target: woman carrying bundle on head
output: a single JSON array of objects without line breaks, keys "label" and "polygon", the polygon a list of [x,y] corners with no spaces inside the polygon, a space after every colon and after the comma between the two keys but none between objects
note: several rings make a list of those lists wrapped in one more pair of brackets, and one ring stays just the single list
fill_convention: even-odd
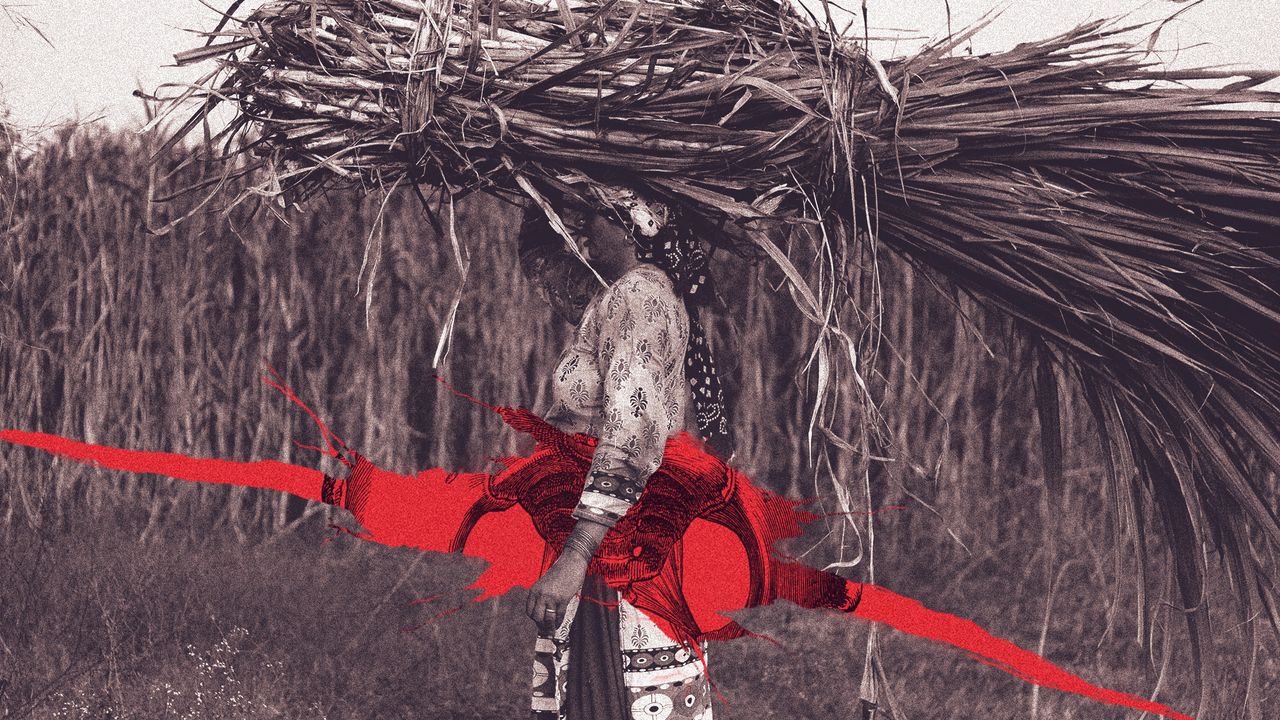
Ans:
[{"label": "woman carrying bundle on head", "polygon": [[[569,214],[568,227],[606,288],[587,275],[598,291],[585,303],[586,293],[572,290],[572,254],[562,253],[568,264],[546,259],[547,250],[564,244],[536,207],[527,215],[520,234],[526,272],[541,279],[561,315],[578,324],[571,344],[563,353],[552,375],[552,405],[543,417],[566,433],[581,433],[599,438],[581,496],[572,514],[576,522],[557,558],[549,544],[543,574],[530,590],[525,610],[538,625],[532,706],[534,718],[711,720],[712,714],[704,644],[680,641],[663,631],[646,612],[619,596],[603,575],[587,571],[604,537],[642,496],[648,480],[661,465],[666,441],[682,430],[691,429],[722,453],[728,441],[722,393],[703,333],[690,307],[713,293],[707,288],[706,257],[694,235],[675,223],[670,209],[623,190],[618,204],[630,212]],[[678,541],[662,571],[679,595],[681,551]]]}]

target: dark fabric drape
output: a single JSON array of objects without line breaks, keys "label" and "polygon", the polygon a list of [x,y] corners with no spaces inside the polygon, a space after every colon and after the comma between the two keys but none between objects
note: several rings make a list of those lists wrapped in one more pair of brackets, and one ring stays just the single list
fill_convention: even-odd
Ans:
[{"label": "dark fabric drape", "polygon": [[585,579],[578,607],[570,629],[567,695],[564,699],[567,720],[628,720],[630,716],[627,690],[624,686],[617,595],[599,574],[589,574]]}]

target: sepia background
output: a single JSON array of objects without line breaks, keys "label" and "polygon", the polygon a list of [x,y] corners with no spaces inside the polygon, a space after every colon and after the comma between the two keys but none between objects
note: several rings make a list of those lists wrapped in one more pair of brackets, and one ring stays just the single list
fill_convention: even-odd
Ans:
[{"label": "sepia background", "polygon": [[[49,432],[100,444],[240,460],[272,458],[337,472],[329,460],[294,444],[318,441],[308,417],[260,379],[268,363],[348,442],[385,468],[408,474],[430,466],[483,470],[491,457],[515,452],[518,438],[492,414],[442,391],[431,373],[490,403],[542,407],[553,362],[569,336],[516,268],[514,248],[520,210],[487,196],[460,203],[456,227],[473,260],[447,356],[433,369],[438,336],[461,278],[447,243],[438,242],[412,193],[382,199],[339,192],[290,210],[215,202],[167,232],[152,233],[193,208],[194,198],[161,199],[219,171],[197,163],[170,177],[177,155],[148,162],[162,138],[131,132],[150,112],[129,91],[176,79],[146,69],[195,42],[180,33],[135,32],[165,22],[209,23],[199,4],[97,3],[35,3],[10,8],[20,20],[0,18],[0,105],[7,106],[0,153],[0,427]],[[481,569],[473,562],[363,544],[340,530],[350,521],[343,513],[255,490],[203,486],[90,468],[4,445],[0,455],[0,718],[505,718],[525,716],[533,631],[518,593],[476,605],[464,588]],[[879,258],[886,305],[872,386],[885,422],[886,456],[872,465],[877,582],[935,608],[967,617],[1091,681],[1191,710],[1196,700],[1181,614],[1168,607],[1140,625],[1138,591],[1173,598],[1156,553],[1146,581],[1106,515],[1111,499],[1086,410],[1065,395],[1067,496],[1051,499],[1042,480],[1033,375],[1005,322],[887,256]],[[713,332],[730,372],[738,467],[770,490],[825,502],[806,452],[803,363],[812,331],[781,294],[776,272],[718,254],[715,273],[727,307]],[[784,605],[752,611],[739,619],[760,636],[711,647],[717,718],[855,718],[868,627],[861,622]],[[896,718],[1137,718],[1126,712],[1031,686],[950,650],[892,633],[881,633],[884,694]],[[1280,712],[1280,666],[1269,638],[1249,704],[1245,704],[1245,619],[1223,614],[1214,639],[1221,661],[1211,682],[1230,717],[1266,718]],[[1268,31],[1237,14],[1246,4],[1208,1],[1176,25],[1171,47],[1233,27],[1207,61],[1275,61]],[[977,52],[1060,30],[1085,17],[1132,8],[1094,2],[1051,14],[1046,3],[1014,2],[1012,18],[975,39]],[[872,26],[945,33],[944,3],[872,4]],[[818,529],[786,550],[817,565],[858,555],[864,539]],[[989,9],[983,2],[954,2],[953,21],[959,27]],[[1168,15],[1185,4],[1153,3]],[[847,575],[865,577],[865,559]]]}]

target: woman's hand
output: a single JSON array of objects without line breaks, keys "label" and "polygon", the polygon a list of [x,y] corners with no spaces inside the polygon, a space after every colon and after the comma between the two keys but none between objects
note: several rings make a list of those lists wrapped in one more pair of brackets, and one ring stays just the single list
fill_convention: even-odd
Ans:
[{"label": "woman's hand", "polygon": [[582,588],[588,563],[575,552],[563,552],[540,579],[532,586],[526,602],[526,613],[537,623],[540,630],[545,633],[554,632],[563,623],[569,602]]},{"label": "woman's hand", "polygon": [[526,612],[544,633],[551,633],[560,627],[564,620],[569,602],[581,589],[590,560],[608,530],[607,526],[595,522],[579,520],[571,532],[560,555],[544,575],[531,588],[526,604]]}]

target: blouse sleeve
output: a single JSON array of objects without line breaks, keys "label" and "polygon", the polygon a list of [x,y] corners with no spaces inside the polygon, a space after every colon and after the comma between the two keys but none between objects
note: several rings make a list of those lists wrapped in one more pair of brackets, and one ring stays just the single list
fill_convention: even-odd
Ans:
[{"label": "blouse sleeve", "polygon": [[584,490],[573,516],[612,526],[638,500],[649,477],[660,466],[666,440],[678,426],[680,406],[676,393],[688,390],[683,380],[683,362],[688,330],[682,302],[666,288],[639,274],[623,278],[611,288],[602,308],[597,354],[603,378],[603,424]]}]

